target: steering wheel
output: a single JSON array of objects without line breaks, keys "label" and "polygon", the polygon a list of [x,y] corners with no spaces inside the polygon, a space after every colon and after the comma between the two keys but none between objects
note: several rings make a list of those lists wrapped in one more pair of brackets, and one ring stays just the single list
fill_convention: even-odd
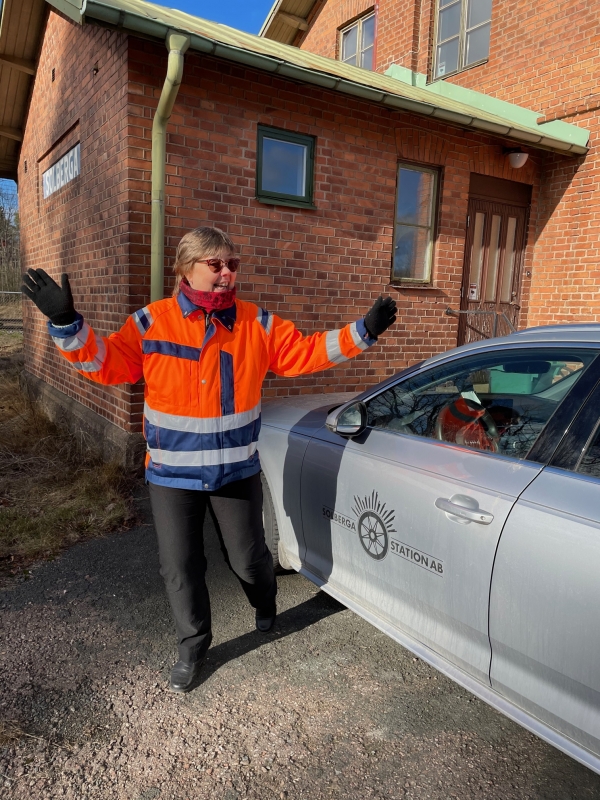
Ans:
[{"label": "steering wheel", "polygon": [[435,435],[438,440],[470,447],[484,451],[497,452],[500,436],[495,422],[491,414],[479,403],[472,399],[460,396],[442,407],[437,416],[435,424]]}]

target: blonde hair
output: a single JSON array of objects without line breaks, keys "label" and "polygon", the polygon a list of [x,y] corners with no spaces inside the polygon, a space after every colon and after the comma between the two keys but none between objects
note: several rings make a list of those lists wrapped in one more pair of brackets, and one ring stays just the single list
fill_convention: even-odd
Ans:
[{"label": "blonde hair", "polygon": [[173,269],[175,273],[175,286],[173,292],[174,296],[178,294],[182,279],[191,272],[196,261],[215,256],[223,250],[228,250],[233,254],[235,250],[234,243],[226,233],[217,227],[199,227],[190,231],[183,236],[178,245]]}]

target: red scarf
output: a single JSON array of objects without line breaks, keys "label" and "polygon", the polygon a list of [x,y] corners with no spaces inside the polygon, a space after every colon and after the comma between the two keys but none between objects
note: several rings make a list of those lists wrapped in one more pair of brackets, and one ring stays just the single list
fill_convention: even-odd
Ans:
[{"label": "red scarf", "polygon": [[189,284],[185,278],[180,282],[180,291],[195,305],[203,310],[207,313],[223,310],[229,308],[235,304],[236,290],[235,286],[230,290],[206,292],[193,289]]}]

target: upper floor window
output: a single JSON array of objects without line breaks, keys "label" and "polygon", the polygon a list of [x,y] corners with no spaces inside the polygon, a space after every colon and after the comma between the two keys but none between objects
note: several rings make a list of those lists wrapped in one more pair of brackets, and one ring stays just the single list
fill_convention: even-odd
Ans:
[{"label": "upper floor window", "polygon": [[438,0],[435,59],[433,77],[436,79],[453,73],[483,61],[489,57],[490,30],[492,7],[492,0]]},{"label": "upper floor window", "polygon": [[373,13],[359,19],[341,31],[340,60],[346,63],[368,69],[373,69],[373,63],[375,32],[375,14]]}]

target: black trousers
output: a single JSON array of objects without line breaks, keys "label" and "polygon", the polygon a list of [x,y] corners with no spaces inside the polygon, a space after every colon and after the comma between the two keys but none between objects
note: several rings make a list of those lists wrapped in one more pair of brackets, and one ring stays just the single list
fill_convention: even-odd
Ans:
[{"label": "black trousers", "polygon": [[214,492],[180,489],[149,483],[150,498],[159,547],[160,572],[163,578],[175,620],[178,639],[179,658],[192,663],[203,657],[212,640],[210,602],[205,580],[207,563],[204,552],[203,535],[203,523],[207,504],[218,532],[227,563],[237,576],[250,603],[254,608],[269,609],[274,606],[277,589],[272,557],[265,543],[262,515],[262,488],[260,473],[226,485]]}]

